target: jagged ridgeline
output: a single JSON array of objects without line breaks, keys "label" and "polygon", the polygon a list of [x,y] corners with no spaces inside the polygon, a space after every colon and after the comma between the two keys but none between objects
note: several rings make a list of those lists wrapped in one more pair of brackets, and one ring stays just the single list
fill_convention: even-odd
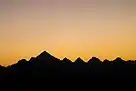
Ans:
[{"label": "jagged ridgeline", "polygon": [[2,85],[11,86],[15,86],[19,84],[23,84],[24,86],[28,86],[37,84],[39,81],[46,82],[52,82],[56,85],[58,81],[62,83],[67,82],[77,83],[82,80],[82,81],[87,82],[85,81],[94,82],[99,82],[99,84],[102,80],[104,81],[108,80],[109,81],[123,81],[125,78],[125,80],[134,81],[134,80],[136,76],[136,61],[134,60],[129,60],[127,61],[120,58],[119,57],[114,60],[110,61],[106,59],[103,61],[102,62],[99,58],[93,57],[89,60],[86,62],[79,57],[73,62],[67,58],[65,58],[62,60],[59,59],[55,57],[48,53],[48,52],[45,51],[36,57],[33,57],[29,60],[28,61],[24,59],[20,60],[17,63],[7,66],[8,67],[0,66],[0,80],[2,84]]}]

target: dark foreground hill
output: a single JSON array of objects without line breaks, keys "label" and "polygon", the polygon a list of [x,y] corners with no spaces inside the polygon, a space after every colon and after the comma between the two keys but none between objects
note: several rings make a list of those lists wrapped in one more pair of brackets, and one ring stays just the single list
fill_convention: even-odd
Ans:
[{"label": "dark foreground hill", "polygon": [[96,85],[102,85],[115,84],[113,85],[122,84],[131,84],[136,81],[136,61],[129,60],[129,61],[122,60],[121,58],[116,58],[115,60],[111,61],[107,60],[101,61],[97,58],[96,57],[92,57],[87,63],[82,60],[81,58],[77,58],[74,63],[69,60],[70,59],[65,58],[61,60],[51,55],[45,51],[44,52],[37,56],[38,57],[33,57],[28,61],[24,59],[21,60],[16,63],[6,67],[2,66],[0,66],[0,83],[1,88],[8,89],[15,89],[20,88],[17,90],[24,89],[30,89],[41,88],[45,89],[50,88],[47,86],[52,86],[52,88],[54,88],[53,86],[59,85],[61,87],[60,88],[64,85],[68,87],[69,86],[79,85],[78,87],[79,89],[81,85],[89,85],[90,87],[95,84]]}]

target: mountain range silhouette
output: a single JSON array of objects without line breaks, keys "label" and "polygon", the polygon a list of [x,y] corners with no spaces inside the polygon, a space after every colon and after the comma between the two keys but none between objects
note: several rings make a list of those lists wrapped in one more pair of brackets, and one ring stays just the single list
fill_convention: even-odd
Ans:
[{"label": "mountain range silhouette", "polygon": [[4,66],[0,66],[0,81],[1,85],[0,86],[6,89],[11,88],[9,89],[14,89],[17,87],[23,88],[26,89],[33,89],[36,87],[41,87],[41,85],[44,89],[49,86],[45,85],[46,84],[50,85],[49,84],[53,86],[58,84],[61,85],[65,85],[69,83],[72,85],[73,84],[80,84],[80,85],[84,83],[89,83],[89,85],[94,84],[102,84],[102,82],[106,82],[107,84],[111,83],[120,84],[126,83],[128,81],[132,83],[133,82],[135,82],[136,74],[136,60],[130,60],[126,61],[118,57],[115,60],[111,61],[110,61],[106,59],[102,62],[99,58],[93,57],[87,62],[83,61],[80,57],[75,60],[75,62],[73,62],[67,58],[66,57],[62,60],[59,59],[53,56],[47,52],[45,51],[44,50],[41,54],[36,57],[31,57],[31,59],[27,61],[26,59],[22,59],[17,62],[17,63],[10,65],[6,67]]}]

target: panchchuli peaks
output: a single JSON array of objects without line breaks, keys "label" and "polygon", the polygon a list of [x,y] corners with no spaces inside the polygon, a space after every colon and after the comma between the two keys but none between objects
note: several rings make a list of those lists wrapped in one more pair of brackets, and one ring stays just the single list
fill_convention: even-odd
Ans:
[{"label": "panchchuli peaks", "polygon": [[[46,51],[44,51],[42,52],[36,57],[31,57],[31,58],[28,62],[33,64],[37,63],[44,64],[59,64],[59,60],[60,61],[62,61],[60,63],[69,63],[67,64],[71,63],[74,64],[72,63],[77,64],[90,64],[88,65],[93,64],[99,64],[106,63],[110,63],[112,62],[106,59],[102,62],[99,58],[95,57],[90,58],[87,63],[81,58],[79,57],[73,62],[69,59],[66,57],[65,58],[61,60],[56,57],[55,57],[48,52]],[[114,59],[112,63],[125,63],[123,59],[120,57],[116,57],[118,58]],[[19,59],[18,64],[23,64],[27,63],[27,60],[23,59],[21,60],[20,61]]]},{"label": "panchchuli peaks", "polygon": [[[121,84],[120,82],[129,81],[133,81],[132,83],[136,82],[135,81],[136,73],[136,62],[131,60],[129,61],[124,61],[120,58],[116,58],[114,61],[110,60],[110,61],[106,59],[104,62],[100,61],[98,58],[94,57],[91,58],[87,63],[83,60],[80,57],[75,60],[75,62],[71,62],[68,58],[64,58],[63,60],[59,60],[46,51],[43,51],[41,54],[36,57],[33,57],[28,61],[24,59],[17,61],[19,62],[14,64],[6,67],[0,66],[0,82],[1,82],[0,86],[3,87],[15,87],[16,89],[16,86],[22,87],[22,85],[19,85],[23,83],[23,88],[29,89],[30,88],[31,89],[35,87],[42,87],[46,89],[44,84],[42,83],[51,83],[50,85],[54,84],[55,86],[59,82],[65,85],[66,84],[70,82],[72,82],[75,84],[81,84],[80,80],[84,82],[82,83],[89,82],[89,84],[100,83],[105,82],[109,84],[111,82],[116,83],[114,82],[119,82],[119,85]],[[2,85],[4,84],[5,86]],[[108,79],[108,83],[107,81]]]}]

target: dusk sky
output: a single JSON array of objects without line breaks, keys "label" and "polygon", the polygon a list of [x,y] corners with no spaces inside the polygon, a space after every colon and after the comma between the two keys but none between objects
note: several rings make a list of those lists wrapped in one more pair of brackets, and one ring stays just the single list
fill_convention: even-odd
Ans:
[{"label": "dusk sky", "polygon": [[28,59],[36,56],[40,54],[44,50],[61,59],[65,57],[70,58],[68,59],[74,60],[79,56],[86,61],[93,56],[100,58],[102,60],[107,59],[112,60],[119,56],[126,60],[131,59],[131,60],[136,59],[136,0],[0,0],[0,65],[6,65],[14,63],[23,58]]}]

